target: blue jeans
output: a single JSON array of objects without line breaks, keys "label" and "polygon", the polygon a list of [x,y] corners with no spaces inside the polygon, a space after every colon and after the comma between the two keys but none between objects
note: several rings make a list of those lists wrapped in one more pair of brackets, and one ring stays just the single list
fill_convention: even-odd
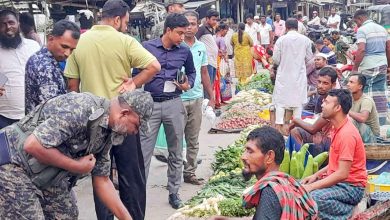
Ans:
[{"label": "blue jeans", "polygon": [[[214,83],[216,76],[216,68],[210,65],[207,66],[208,73],[210,77],[210,82],[213,89],[214,87],[213,88],[214,84]],[[211,98],[207,96],[209,95],[208,94],[205,90],[204,92],[204,98],[209,99]]]},{"label": "blue jeans", "polygon": [[1,115],[0,116],[0,129],[1,129],[10,125],[18,121],[20,121],[15,119],[10,119],[5,117]]},{"label": "blue jeans", "polygon": [[210,81],[212,86],[214,85],[214,81],[216,77],[216,68],[210,65],[208,65],[207,68],[210,78]]}]

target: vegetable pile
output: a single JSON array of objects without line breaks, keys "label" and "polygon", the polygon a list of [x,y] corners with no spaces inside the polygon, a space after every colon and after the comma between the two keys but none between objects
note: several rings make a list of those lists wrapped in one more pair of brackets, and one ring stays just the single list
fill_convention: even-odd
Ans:
[{"label": "vegetable pile", "polygon": [[227,106],[227,110],[228,110],[238,103],[245,103],[245,105],[249,103],[253,103],[256,104],[261,107],[265,106],[271,103],[272,99],[272,95],[262,92],[252,89],[254,90],[242,91],[238,93],[232,98]]},{"label": "vegetable pile", "polygon": [[240,83],[237,87],[237,88],[239,91],[256,89],[259,90],[263,90],[268,92],[271,93],[273,92],[273,87],[271,79],[269,74],[256,74],[251,77],[249,81],[243,84]]},{"label": "vegetable pile", "polygon": [[306,167],[304,163],[305,161],[306,153],[308,152],[309,144],[304,144],[298,152],[292,151],[291,158],[289,151],[285,150],[284,154],[284,158],[280,166],[280,171],[287,173],[294,177],[296,179],[302,179],[307,177],[317,172],[319,168],[325,162],[328,157],[328,152],[324,152],[320,154],[313,158],[313,157],[310,153],[307,158]]},{"label": "vegetable pile", "polygon": [[268,124],[269,122],[259,117],[259,113],[262,112],[266,105],[271,104],[271,95],[255,90],[248,91],[242,91],[237,94],[231,101],[228,105],[225,113],[221,116],[221,120],[216,126],[217,129],[228,130],[233,130],[246,128],[250,125],[261,124]]},{"label": "vegetable pile", "polygon": [[198,192],[196,196],[187,201],[186,206],[178,210],[178,212],[171,216],[169,219],[185,219],[185,217],[209,217],[215,215],[221,215],[231,217],[251,216],[255,212],[254,208],[249,210],[242,207],[242,192],[248,187],[254,184],[254,178],[251,181],[245,182],[241,174],[241,169],[237,168],[237,169],[228,173],[221,172],[211,178],[209,182]]},{"label": "vegetable pile", "polygon": [[253,185],[256,181],[255,177],[247,182],[243,179],[241,172],[242,172],[243,165],[241,158],[246,142],[247,135],[253,130],[262,126],[263,125],[252,125],[241,131],[240,136],[234,143],[225,148],[221,148],[215,152],[215,160],[212,164],[214,174],[198,193],[189,200],[183,208],[169,218],[171,220],[186,219],[189,217],[196,217],[200,218],[205,217],[209,217],[215,215],[221,215],[231,217],[253,216],[255,211],[254,209],[244,209],[242,206],[242,195],[244,190]]},{"label": "vegetable pile", "polygon": [[243,168],[243,164],[241,158],[242,152],[243,154],[244,147],[246,143],[246,139],[249,133],[253,130],[262,126],[261,124],[259,125],[253,125],[249,126],[240,133],[240,137],[232,144],[230,145],[226,148],[221,148],[215,152],[215,160],[211,165],[215,174],[216,174],[222,171],[226,173],[237,169],[237,168],[241,169]]}]

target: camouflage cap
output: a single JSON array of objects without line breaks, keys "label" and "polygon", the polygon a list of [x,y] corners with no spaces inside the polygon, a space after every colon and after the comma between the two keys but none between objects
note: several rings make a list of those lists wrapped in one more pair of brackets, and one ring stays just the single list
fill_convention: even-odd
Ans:
[{"label": "camouflage cap", "polygon": [[154,103],[152,97],[149,92],[144,91],[139,89],[135,90],[126,92],[118,96],[119,100],[120,99],[122,98],[132,109],[134,111],[139,115],[141,124],[140,128],[142,131],[148,133],[149,129],[148,121],[152,115],[153,109],[153,105]]}]

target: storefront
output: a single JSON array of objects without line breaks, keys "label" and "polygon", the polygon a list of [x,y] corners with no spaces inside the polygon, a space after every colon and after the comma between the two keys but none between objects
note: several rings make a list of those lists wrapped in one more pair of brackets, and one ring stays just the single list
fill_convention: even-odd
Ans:
[{"label": "storefront", "polygon": [[290,0],[285,1],[263,0],[219,0],[219,8],[222,18],[233,18],[235,22],[244,22],[245,15],[249,14],[256,15],[267,15],[268,10],[272,10],[274,14],[275,13],[281,13],[282,19],[286,19],[293,14],[293,12],[296,8],[296,1]]}]

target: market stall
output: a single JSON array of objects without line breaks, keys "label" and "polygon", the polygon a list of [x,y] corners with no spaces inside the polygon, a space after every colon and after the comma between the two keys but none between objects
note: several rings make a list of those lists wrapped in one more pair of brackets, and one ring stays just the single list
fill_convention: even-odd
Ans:
[{"label": "market stall", "polygon": [[223,114],[219,117],[209,133],[216,133],[220,132],[233,133],[237,133],[251,125],[257,125],[259,124],[264,125],[269,124],[269,107],[272,101],[272,96],[273,86],[269,74],[257,74],[247,79],[247,82],[237,85],[236,90],[237,94],[232,99],[228,101],[226,106],[223,109]]},{"label": "market stall", "polygon": [[[213,175],[200,191],[186,203],[186,206],[179,210],[169,218],[170,220],[187,219],[207,219],[208,217],[217,215],[229,217],[238,217],[253,216],[255,209],[244,209],[242,206],[242,195],[244,191],[250,187],[257,181],[254,177],[246,183],[241,174],[243,166],[241,159],[245,144],[247,135],[254,129],[264,125],[259,125],[252,125],[242,130],[239,137],[230,145],[225,148],[221,148],[216,151],[214,161],[212,164]],[[390,173],[384,173],[380,175],[370,175],[367,188],[367,195],[359,207],[358,205],[352,219],[384,219],[389,216],[390,204]],[[297,179],[301,179],[315,173],[326,161],[328,157],[328,152],[324,152],[314,157],[308,151],[309,145],[305,144],[298,150],[285,151],[284,159],[280,166],[280,170],[290,174]],[[367,145],[367,159],[374,159],[380,156],[375,151],[382,155],[380,157],[382,159],[389,156],[388,150],[390,146],[385,146]],[[377,147],[384,147],[379,149]]]}]

